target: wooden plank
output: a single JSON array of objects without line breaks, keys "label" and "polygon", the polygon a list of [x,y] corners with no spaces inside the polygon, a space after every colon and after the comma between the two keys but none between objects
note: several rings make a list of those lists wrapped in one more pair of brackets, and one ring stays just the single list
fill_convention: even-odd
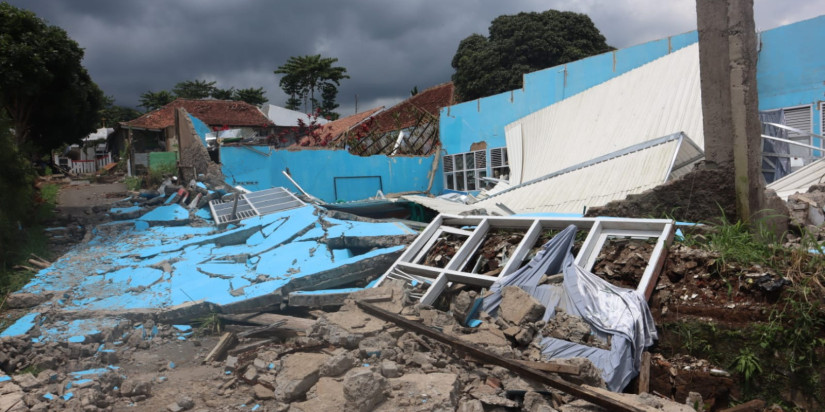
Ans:
[{"label": "wooden plank", "polygon": [[274,324],[279,324],[278,329],[299,332],[304,332],[315,324],[315,320],[271,313],[252,313],[250,314],[240,314],[236,315],[220,314],[219,318],[229,321],[246,323],[261,326],[270,326]]},{"label": "wooden plank", "polygon": [[532,379],[549,386],[612,411],[627,412],[642,412],[643,410],[620,400],[611,398],[597,392],[590,388],[570,383],[560,378],[526,366],[518,362],[509,359],[505,359],[489,351],[477,347],[452,336],[443,333],[415,322],[410,321],[399,315],[388,312],[369,303],[357,301],[356,304],[367,313],[387,321],[393,322],[403,328],[429,337],[451,346],[455,349],[468,354],[484,363],[502,366],[524,378]]},{"label": "wooden plank", "polygon": [[649,392],[650,372],[651,354],[645,350],[642,355],[640,370],[638,378],[638,394]]},{"label": "wooden plank", "polygon": [[204,362],[211,362],[215,360],[219,360],[228,350],[228,349],[238,341],[234,333],[226,332],[222,336],[216,345],[204,359]]},{"label": "wooden plank", "polygon": [[522,360],[518,362],[530,368],[541,371],[561,374],[576,375],[580,375],[580,367],[576,365],[565,364],[552,362],[546,362],[524,361]]}]

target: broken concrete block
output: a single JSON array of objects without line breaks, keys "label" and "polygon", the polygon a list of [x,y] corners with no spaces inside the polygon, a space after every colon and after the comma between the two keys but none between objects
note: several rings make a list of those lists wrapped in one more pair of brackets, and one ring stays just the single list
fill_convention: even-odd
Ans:
[{"label": "broken concrete block", "polygon": [[12,380],[25,391],[27,392],[37,388],[41,386],[41,384],[35,376],[30,373],[21,374],[12,376]]},{"label": "broken concrete block", "polygon": [[330,358],[320,367],[320,376],[338,376],[344,373],[350,369],[355,365],[355,360],[345,352],[346,353],[341,353]]},{"label": "broken concrete block", "polygon": [[227,357],[224,363],[224,369],[227,371],[235,371],[238,365],[238,358],[235,356],[227,356]]},{"label": "broken concrete block", "polygon": [[401,377],[390,380],[393,395],[396,399],[403,398],[412,406],[411,410],[418,410],[424,406],[428,410],[455,410],[458,402],[459,386],[458,376],[451,373],[431,373],[429,374],[406,374]]},{"label": "broken concrete block", "polygon": [[285,402],[290,402],[298,398],[308,391],[318,381],[320,368],[327,360],[329,356],[324,354],[308,353],[296,353],[282,360],[281,365],[281,369],[276,379],[275,397],[280,401]]},{"label": "broken concrete block", "polygon": [[260,384],[256,384],[253,388],[254,395],[256,399],[263,400],[274,399],[275,395],[274,391]]},{"label": "broken concrete block", "polygon": [[541,319],[545,311],[545,307],[528,293],[519,287],[515,286],[508,286],[502,289],[502,301],[499,308],[499,315],[506,321],[516,325],[520,325]]},{"label": "broken concrete block", "polygon": [[256,368],[253,366],[249,366],[246,370],[242,377],[246,382],[250,384],[254,384],[257,380],[258,376],[258,372]]},{"label": "broken concrete block", "polygon": [[344,384],[343,389],[346,402],[346,409],[363,412],[369,411],[385,400],[389,387],[388,381],[382,376],[373,372],[367,368],[360,368],[349,371],[344,379]]},{"label": "broken concrete block", "polygon": [[545,396],[538,392],[532,391],[528,391],[525,393],[524,400],[522,405],[522,409],[525,410],[540,412],[551,412],[555,411],[551,404]]},{"label": "broken concrete block", "polygon": [[11,309],[26,308],[30,308],[38,305],[50,299],[52,295],[50,294],[37,294],[21,292],[9,294],[6,300],[6,306]]},{"label": "broken concrete block", "polygon": [[324,411],[341,410],[346,401],[343,388],[343,383],[328,377],[321,377],[313,390],[317,396],[304,402],[294,403],[290,404],[290,411],[312,412],[319,411]]},{"label": "broken concrete block", "polygon": [[479,400],[475,399],[467,399],[469,400],[464,400],[460,402],[458,407],[457,412],[484,412],[483,404]]},{"label": "broken concrete block", "polygon": [[384,377],[389,378],[394,378],[398,377],[402,374],[397,364],[390,360],[384,360],[381,364],[381,373]]}]

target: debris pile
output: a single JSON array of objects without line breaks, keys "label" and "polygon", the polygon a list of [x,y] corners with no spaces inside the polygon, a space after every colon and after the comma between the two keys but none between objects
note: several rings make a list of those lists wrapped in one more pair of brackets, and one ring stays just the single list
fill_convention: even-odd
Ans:
[{"label": "debris pile", "polygon": [[806,232],[820,241],[825,240],[825,185],[815,185],[810,187],[807,193],[797,193],[789,196],[787,202],[790,213],[791,225],[800,233]]}]

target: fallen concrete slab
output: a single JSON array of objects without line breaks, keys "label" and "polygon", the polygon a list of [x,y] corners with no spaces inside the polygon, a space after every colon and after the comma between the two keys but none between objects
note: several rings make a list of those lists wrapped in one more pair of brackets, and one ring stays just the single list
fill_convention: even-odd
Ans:
[{"label": "fallen concrete slab", "polygon": [[[105,315],[135,317],[159,314],[167,320],[192,319],[210,312],[239,313],[279,307],[286,302],[286,296],[292,291],[337,288],[357,281],[374,279],[385,271],[404,249],[403,244],[415,233],[402,224],[347,221],[325,217],[323,209],[307,206],[242,220],[224,227],[187,225],[175,226],[190,221],[190,213],[177,204],[159,207],[135,219],[104,224],[94,230],[95,236],[91,241],[79,245],[49,267],[40,271],[20,292],[53,297],[33,308],[33,312],[49,310],[67,319],[98,318]],[[3,336],[18,336],[44,320],[34,315],[25,317],[6,331]],[[341,239],[344,235],[351,239],[365,238],[355,248],[339,243],[331,245],[326,241],[331,238]]]}]

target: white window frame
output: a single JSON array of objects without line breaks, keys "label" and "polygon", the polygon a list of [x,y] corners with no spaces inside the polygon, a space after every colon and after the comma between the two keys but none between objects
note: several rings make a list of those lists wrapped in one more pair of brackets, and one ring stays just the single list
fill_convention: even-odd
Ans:
[{"label": "white window frame", "polygon": [[[483,184],[482,178],[487,176],[487,149],[482,150],[460,153],[449,155],[444,155],[443,159],[444,171],[444,189],[463,192],[477,191],[481,189]],[[468,167],[469,161],[472,161],[472,167]]]}]

